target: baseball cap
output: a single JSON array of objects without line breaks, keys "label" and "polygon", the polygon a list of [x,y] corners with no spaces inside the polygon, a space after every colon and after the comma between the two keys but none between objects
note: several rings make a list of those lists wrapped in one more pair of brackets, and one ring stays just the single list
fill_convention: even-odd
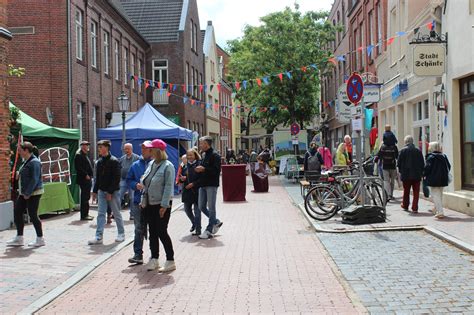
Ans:
[{"label": "baseball cap", "polygon": [[167,145],[165,142],[160,139],[155,139],[149,143],[145,143],[144,141],[143,145],[147,148],[156,148],[162,150],[162,151],[166,149]]},{"label": "baseball cap", "polygon": [[111,144],[110,140],[101,140],[97,143],[98,147],[100,145],[110,147],[111,145]]},{"label": "baseball cap", "polygon": [[147,148],[148,148],[152,145],[152,141],[147,140],[145,141],[140,145]]},{"label": "baseball cap", "polygon": [[82,141],[81,140],[80,145],[90,145],[90,142],[86,141]]}]

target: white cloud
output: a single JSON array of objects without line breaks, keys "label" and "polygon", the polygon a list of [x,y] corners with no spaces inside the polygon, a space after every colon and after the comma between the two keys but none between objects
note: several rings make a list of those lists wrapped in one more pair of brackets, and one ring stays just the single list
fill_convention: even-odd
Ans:
[{"label": "white cloud", "polygon": [[[201,29],[206,29],[207,21],[211,20],[214,26],[216,33],[216,39],[219,45],[225,46],[228,40],[242,36],[242,31],[245,25],[259,25],[259,18],[272,12],[279,11],[288,6],[292,8],[296,0],[198,0],[198,5],[200,16]],[[304,12],[309,11],[325,10],[329,11],[334,0],[297,0],[300,6],[300,10]]]}]

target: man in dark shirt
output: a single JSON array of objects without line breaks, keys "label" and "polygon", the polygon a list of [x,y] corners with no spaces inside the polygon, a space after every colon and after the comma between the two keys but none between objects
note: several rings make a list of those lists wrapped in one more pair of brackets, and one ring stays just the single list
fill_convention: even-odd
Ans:
[{"label": "man in dark shirt", "polygon": [[80,148],[77,152],[75,156],[74,162],[77,174],[77,183],[80,187],[81,192],[80,207],[80,216],[81,220],[93,220],[94,217],[89,215],[89,201],[91,193],[93,172],[92,164],[89,158],[88,154],[90,147],[90,143],[87,141],[82,141],[80,144]]},{"label": "man in dark shirt", "polygon": [[93,201],[98,200],[98,211],[96,235],[94,239],[88,242],[89,245],[97,245],[103,243],[103,234],[106,221],[106,214],[107,208],[109,205],[114,215],[117,226],[118,234],[115,240],[117,242],[123,242],[125,239],[125,234],[123,220],[120,211],[120,190],[121,168],[120,163],[117,158],[110,154],[110,141],[106,140],[102,140],[98,142],[98,150],[100,157],[96,165],[96,178],[93,190]]},{"label": "man in dark shirt", "polygon": [[388,143],[388,144],[384,142],[381,147],[374,161],[381,161],[383,168],[383,176],[385,189],[387,193],[389,200],[393,199],[394,184],[397,177],[397,170],[396,170],[398,154],[398,149],[396,145]]}]

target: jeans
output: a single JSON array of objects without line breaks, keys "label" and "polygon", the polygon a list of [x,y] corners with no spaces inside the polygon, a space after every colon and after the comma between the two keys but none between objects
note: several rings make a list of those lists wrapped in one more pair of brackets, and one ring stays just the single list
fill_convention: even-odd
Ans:
[{"label": "jeans", "polygon": [[88,181],[80,185],[80,214],[81,219],[86,218],[89,214],[89,203],[91,192],[92,185],[92,181]]},{"label": "jeans", "polygon": [[42,225],[40,220],[38,216],[38,208],[41,196],[41,195],[30,196],[30,199],[25,199],[21,194],[17,200],[15,205],[14,212],[14,219],[17,231],[17,236],[23,236],[24,225],[24,221],[23,214],[26,208],[29,216],[33,224],[38,238],[43,236]]},{"label": "jeans", "polygon": [[418,211],[418,206],[420,187],[420,181],[410,180],[405,180],[407,181],[403,181],[403,190],[404,188],[402,206],[403,209],[407,209],[409,208],[410,200],[410,191],[412,187],[413,189],[413,193],[412,210],[414,211]]},{"label": "jeans", "polygon": [[139,204],[135,204],[135,206],[132,211],[132,215],[134,219],[134,240],[133,247],[135,255],[140,256],[144,255],[143,254],[143,241],[144,237],[142,229],[141,220],[141,213],[142,211],[138,205]]},{"label": "jeans", "polygon": [[205,213],[208,208],[209,213],[208,218],[209,216],[209,223],[206,229],[208,232],[212,233],[213,228],[216,224],[220,223],[216,216],[216,203],[217,191],[218,187],[210,186],[206,186],[208,187],[203,187],[199,188],[199,197],[198,201],[199,205],[198,210],[195,214],[195,224],[196,229],[201,229],[201,212]]},{"label": "jeans", "polygon": [[385,190],[387,193],[388,197],[392,198],[395,185],[395,180],[397,176],[397,170],[395,169],[386,169],[388,170],[383,170],[383,174],[384,186]]},{"label": "jeans", "polygon": [[117,226],[118,234],[123,235],[125,234],[123,221],[122,216],[120,212],[120,193],[118,190],[114,192],[110,201],[106,201],[106,192],[99,190],[97,195],[98,203],[98,211],[97,222],[96,239],[102,239],[105,225],[106,221],[106,217],[107,207],[109,206],[114,215],[115,221]]},{"label": "jeans", "polygon": [[134,216],[133,215],[135,206],[134,199],[134,190],[130,188],[129,187],[126,182],[126,180],[122,179],[120,182],[120,206],[122,202],[126,192],[128,192],[129,200],[130,211],[130,215]]},{"label": "jeans", "polygon": [[[197,231],[201,231],[201,211],[199,207],[199,204],[197,203],[184,202],[184,210],[191,222],[193,227],[195,227]],[[208,218],[209,216],[209,211],[207,207],[203,209],[202,213],[204,213]],[[194,208],[194,215],[193,212],[193,206]]]},{"label": "jeans", "polygon": [[144,209],[146,214],[150,237],[149,238],[151,258],[159,259],[159,241],[161,241],[165,250],[167,260],[174,260],[174,252],[171,240],[167,230],[171,212],[171,208],[167,209],[162,219],[159,214],[161,206],[159,205],[149,205]]},{"label": "jeans", "polygon": [[444,215],[444,211],[442,201],[442,199],[444,187],[430,187],[430,189],[433,200],[435,207],[435,214]]}]

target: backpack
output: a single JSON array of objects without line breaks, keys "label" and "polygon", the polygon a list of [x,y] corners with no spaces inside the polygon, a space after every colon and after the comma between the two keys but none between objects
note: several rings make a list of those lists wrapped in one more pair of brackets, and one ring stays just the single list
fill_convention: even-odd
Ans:
[{"label": "backpack", "polygon": [[315,155],[309,155],[307,163],[308,171],[321,171],[321,164],[318,158],[318,153],[313,154]]}]

